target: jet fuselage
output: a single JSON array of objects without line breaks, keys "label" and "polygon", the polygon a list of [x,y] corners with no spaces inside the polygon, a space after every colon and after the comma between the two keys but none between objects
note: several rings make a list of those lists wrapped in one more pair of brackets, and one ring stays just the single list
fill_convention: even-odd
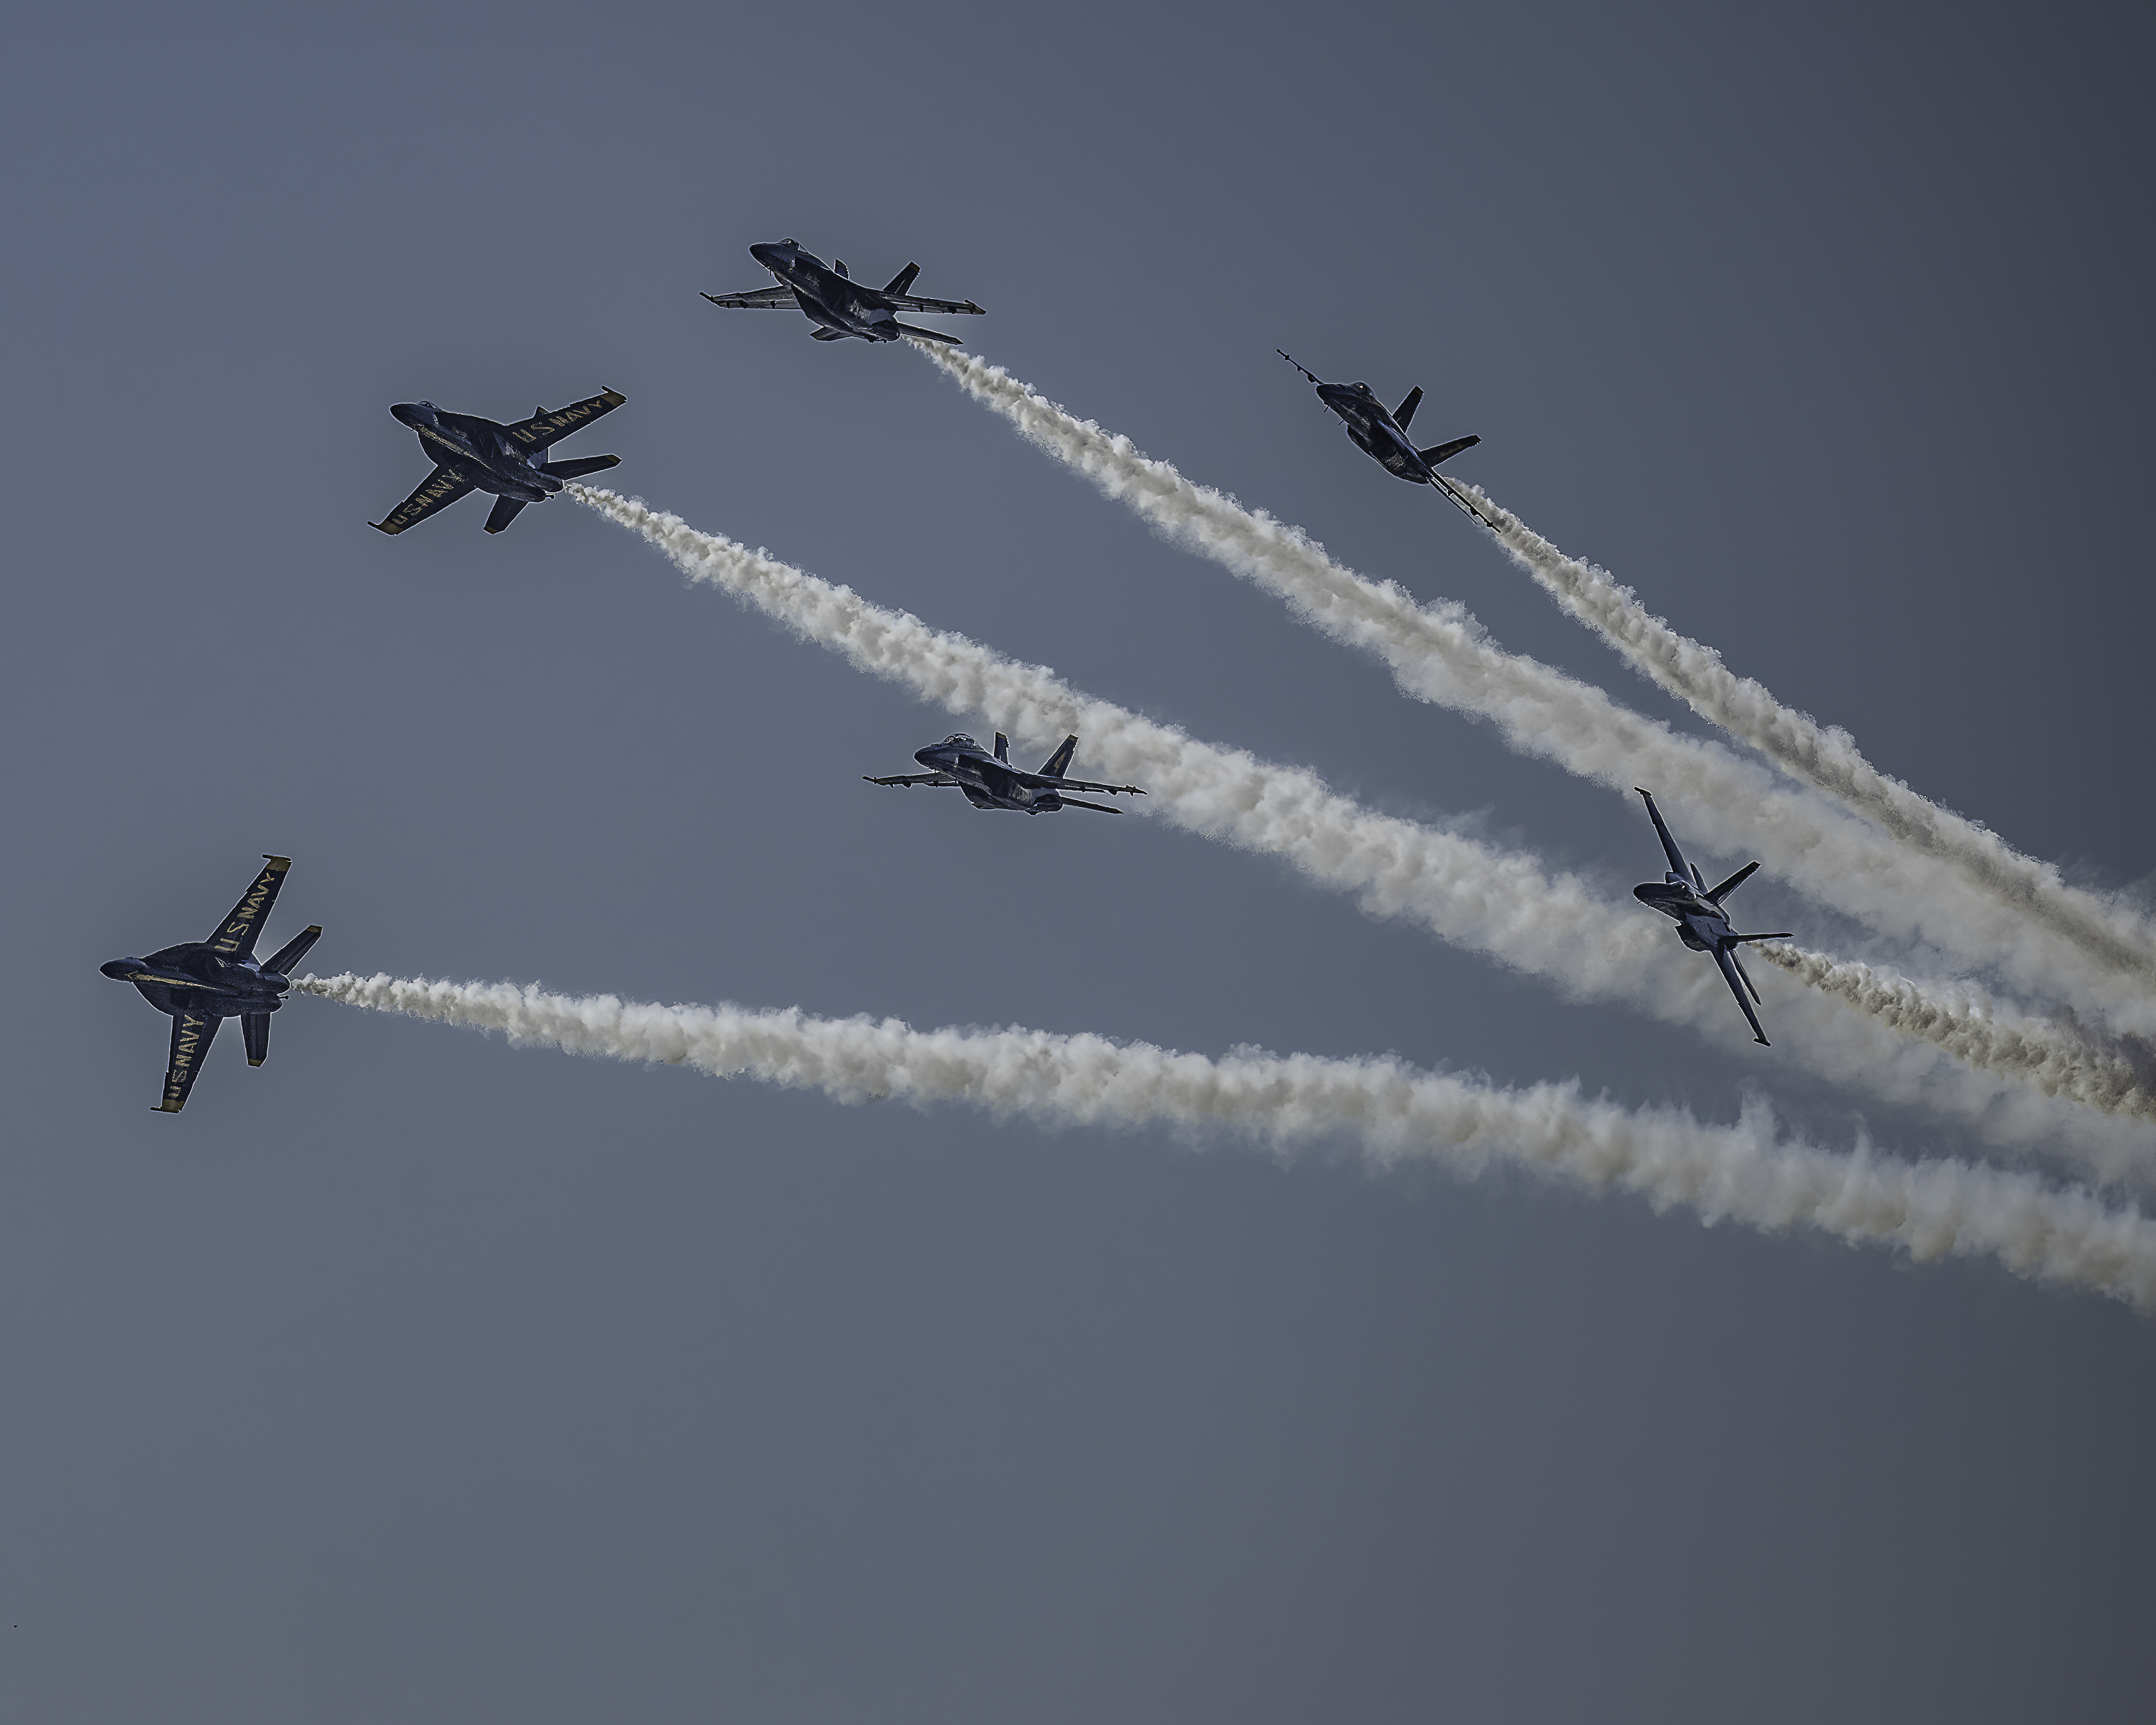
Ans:
[{"label": "jet fuselage", "polygon": [[1393,417],[1365,382],[1348,383],[1320,383],[1316,390],[1324,405],[1344,421],[1350,439],[1397,476],[1415,483],[1432,483],[1431,470]]},{"label": "jet fuselage", "polygon": [[162,949],[143,958],[123,957],[100,967],[104,976],[132,983],[151,1005],[170,1017],[183,1010],[220,1017],[236,1017],[274,1011],[281,1007],[290,983],[285,975],[264,970],[252,956],[234,960],[219,956],[208,943],[188,942]]},{"label": "jet fuselage", "polygon": [[445,412],[426,402],[392,405],[392,414],[417,434],[423,450],[432,462],[448,466],[476,489],[526,503],[542,501],[562,488],[562,480],[543,471],[544,447],[524,448],[511,435],[507,426],[479,417]]},{"label": "jet fuselage", "polygon": [[1634,889],[1635,899],[1674,920],[1681,943],[1695,951],[1713,951],[1736,933],[1723,911],[1702,897],[1697,886],[1671,872],[1661,883],[1643,883]]},{"label": "jet fuselage", "polygon": [[875,290],[855,282],[791,241],[754,244],[749,249],[752,257],[793,292],[802,311],[814,321],[839,335],[886,341],[901,339],[896,308]]},{"label": "jet fuselage", "polygon": [[976,807],[993,807],[1034,814],[1060,809],[1063,802],[1053,788],[1034,788],[1023,783],[1023,775],[968,738],[954,737],[945,742],[916,750],[914,759],[929,771],[943,773],[957,781]]}]

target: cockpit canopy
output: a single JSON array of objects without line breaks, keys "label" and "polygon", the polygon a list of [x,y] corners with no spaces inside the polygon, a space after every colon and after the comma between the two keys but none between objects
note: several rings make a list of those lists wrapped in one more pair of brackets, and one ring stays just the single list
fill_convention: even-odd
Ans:
[{"label": "cockpit canopy", "polygon": [[971,737],[963,734],[952,734],[946,738],[946,747],[961,747],[978,751],[980,746]]}]

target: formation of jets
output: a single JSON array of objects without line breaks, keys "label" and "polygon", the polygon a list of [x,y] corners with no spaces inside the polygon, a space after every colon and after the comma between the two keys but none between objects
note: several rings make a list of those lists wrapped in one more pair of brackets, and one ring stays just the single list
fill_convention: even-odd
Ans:
[{"label": "formation of jets", "polygon": [[[131,983],[173,1024],[161,1112],[180,1112],[221,1023],[239,1018],[250,1066],[267,1059],[270,1015],[285,1004],[292,971],[322,933],[311,925],[264,963],[254,959],[256,942],[283,882],[290,859],[272,855],[245,895],[209,938],[104,964],[104,975]],[[424,401],[393,405],[391,414],[415,433],[433,467],[413,492],[373,527],[393,536],[476,490],[496,499],[484,530],[502,532],[525,507],[561,491],[565,482],[619,465],[612,454],[552,461],[547,452],[560,440],[625,403],[622,393],[606,388],[598,395],[511,424],[445,411]],[[956,345],[957,337],[900,320],[900,314],[983,315],[981,305],[911,295],[920,265],[910,263],[880,290],[855,282],[843,260],[827,264],[791,239],[750,246],[751,255],[776,279],[773,287],[702,297],[726,309],[798,309],[812,321],[814,340],[890,342],[910,336]],[[921,773],[866,778],[877,786],[957,788],[975,809],[1040,814],[1072,807],[1115,814],[1122,809],[1071,794],[1144,795],[1142,788],[1068,777],[1079,739],[1069,736],[1036,773],[1012,767],[1006,736],[998,732],[989,749],[959,733],[915,752]],[[1472,434],[1421,449],[1407,434],[1424,393],[1419,386],[1389,412],[1364,382],[1327,383],[1283,352],[1358,446],[1397,478],[1434,488],[1486,526],[1493,526],[1470,495],[1436,469],[1481,440]],[[1721,901],[1759,866],[1753,861],[1712,889],[1683,857],[1650,794],[1640,791],[1671,865],[1664,880],[1635,887],[1637,899],[1673,920],[1686,947],[1712,954],[1759,1043],[1768,1042],[1753,1006],[1758,997],[1735,952],[1743,943],[1787,937],[1734,932]]]}]

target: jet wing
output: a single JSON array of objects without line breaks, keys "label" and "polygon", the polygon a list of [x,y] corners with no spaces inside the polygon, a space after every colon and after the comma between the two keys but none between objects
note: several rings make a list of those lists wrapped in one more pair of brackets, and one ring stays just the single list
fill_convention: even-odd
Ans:
[{"label": "jet wing", "polygon": [[865,782],[884,786],[906,786],[925,785],[933,787],[957,786],[960,781],[940,772],[919,774],[880,777],[864,776]]},{"label": "jet wing", "polygon": [[213,951],[227,958],[252,957],[260,930],[267,919],[290,866],[289,857],[265,856],[265,865],[239,902],[207,940]]},{"label": "jet wing", "polygon": [[392,536],[468,494],[474,487],[474,481],[465,478],[455,470],[445,464],[438,465],[414,491],[382,521],[368,524]]},{"label": "jet wing", "polygon": [[1691,881],[1696,879],[1659,812],[1650,793],[1635,786],[1635,793],[1641,795],[1665,851],[1671,870],[1686,880]]},{"label": "jet wing", "polygon": [[701,295],[716,305],[731,309],[797,309],[798,302],[793,289],[783,285],[742,293],[717,295],[705,294]]},{"label": "jet wing", "polygon": [[1015,774],[1020,780],[1032,788],[1050,788],[1059,791],[1078,790],[1111,793],[1147,794],[1142,788],[1129,785],[1115,785],[1045,774]]},{"label": "jet wing", "polygon": [[970,301],[957,302],[903,295],[884,295],[895,309],[927,313],[985,315],[984,309]]},{"label": "jet wing", "polygon": [[1769,1045],[1744,986],[1739,982],[1742,973],[1734,955],[1727,946],[1717,945],[1714,950],[1714,955],[1730,989],[1750,1024],[1757,1041],[1763,1045]]},{"label": "jet wing", "polygon": [[624,403],[626,397],[607,388],[598,394],[551,413],[541,412],[527,420],[505,427],[507,434],[521,445],[542,449]]},{"label": "jet wing", "polygon": [[173,1014],[169,1059],[162,1101],[155,1111],[179,1112],[184,1105],[222,1020],[213,1014],[182,1010]]}]

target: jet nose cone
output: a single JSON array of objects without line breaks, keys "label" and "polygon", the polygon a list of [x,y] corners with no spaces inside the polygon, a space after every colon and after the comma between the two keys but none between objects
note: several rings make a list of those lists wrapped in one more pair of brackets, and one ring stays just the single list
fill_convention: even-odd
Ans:
[{"label": "jet nose cone", "polygon": [[422,424],[433,423],[436,411],[430,403],[394,403],[390,409],[392,415],[406,426],[416,429]]},{"label": "jet nose cone", "polygon": [[100,967],[100,973],[109,979],[126,979],[127,972],[135,967],[134,961],[123,958],[108,962]]},{"label": "jet nose cone", "polygon": [[914,757],[917,763],[927,768],[937,768],[940,764],[937,758],[938,749],[933,746],[916,751]]},{"label": "jet nose cone", "polygon": [[759,243],[750,246],[752,258],[769,268],[791,250],[790,244]]}]

